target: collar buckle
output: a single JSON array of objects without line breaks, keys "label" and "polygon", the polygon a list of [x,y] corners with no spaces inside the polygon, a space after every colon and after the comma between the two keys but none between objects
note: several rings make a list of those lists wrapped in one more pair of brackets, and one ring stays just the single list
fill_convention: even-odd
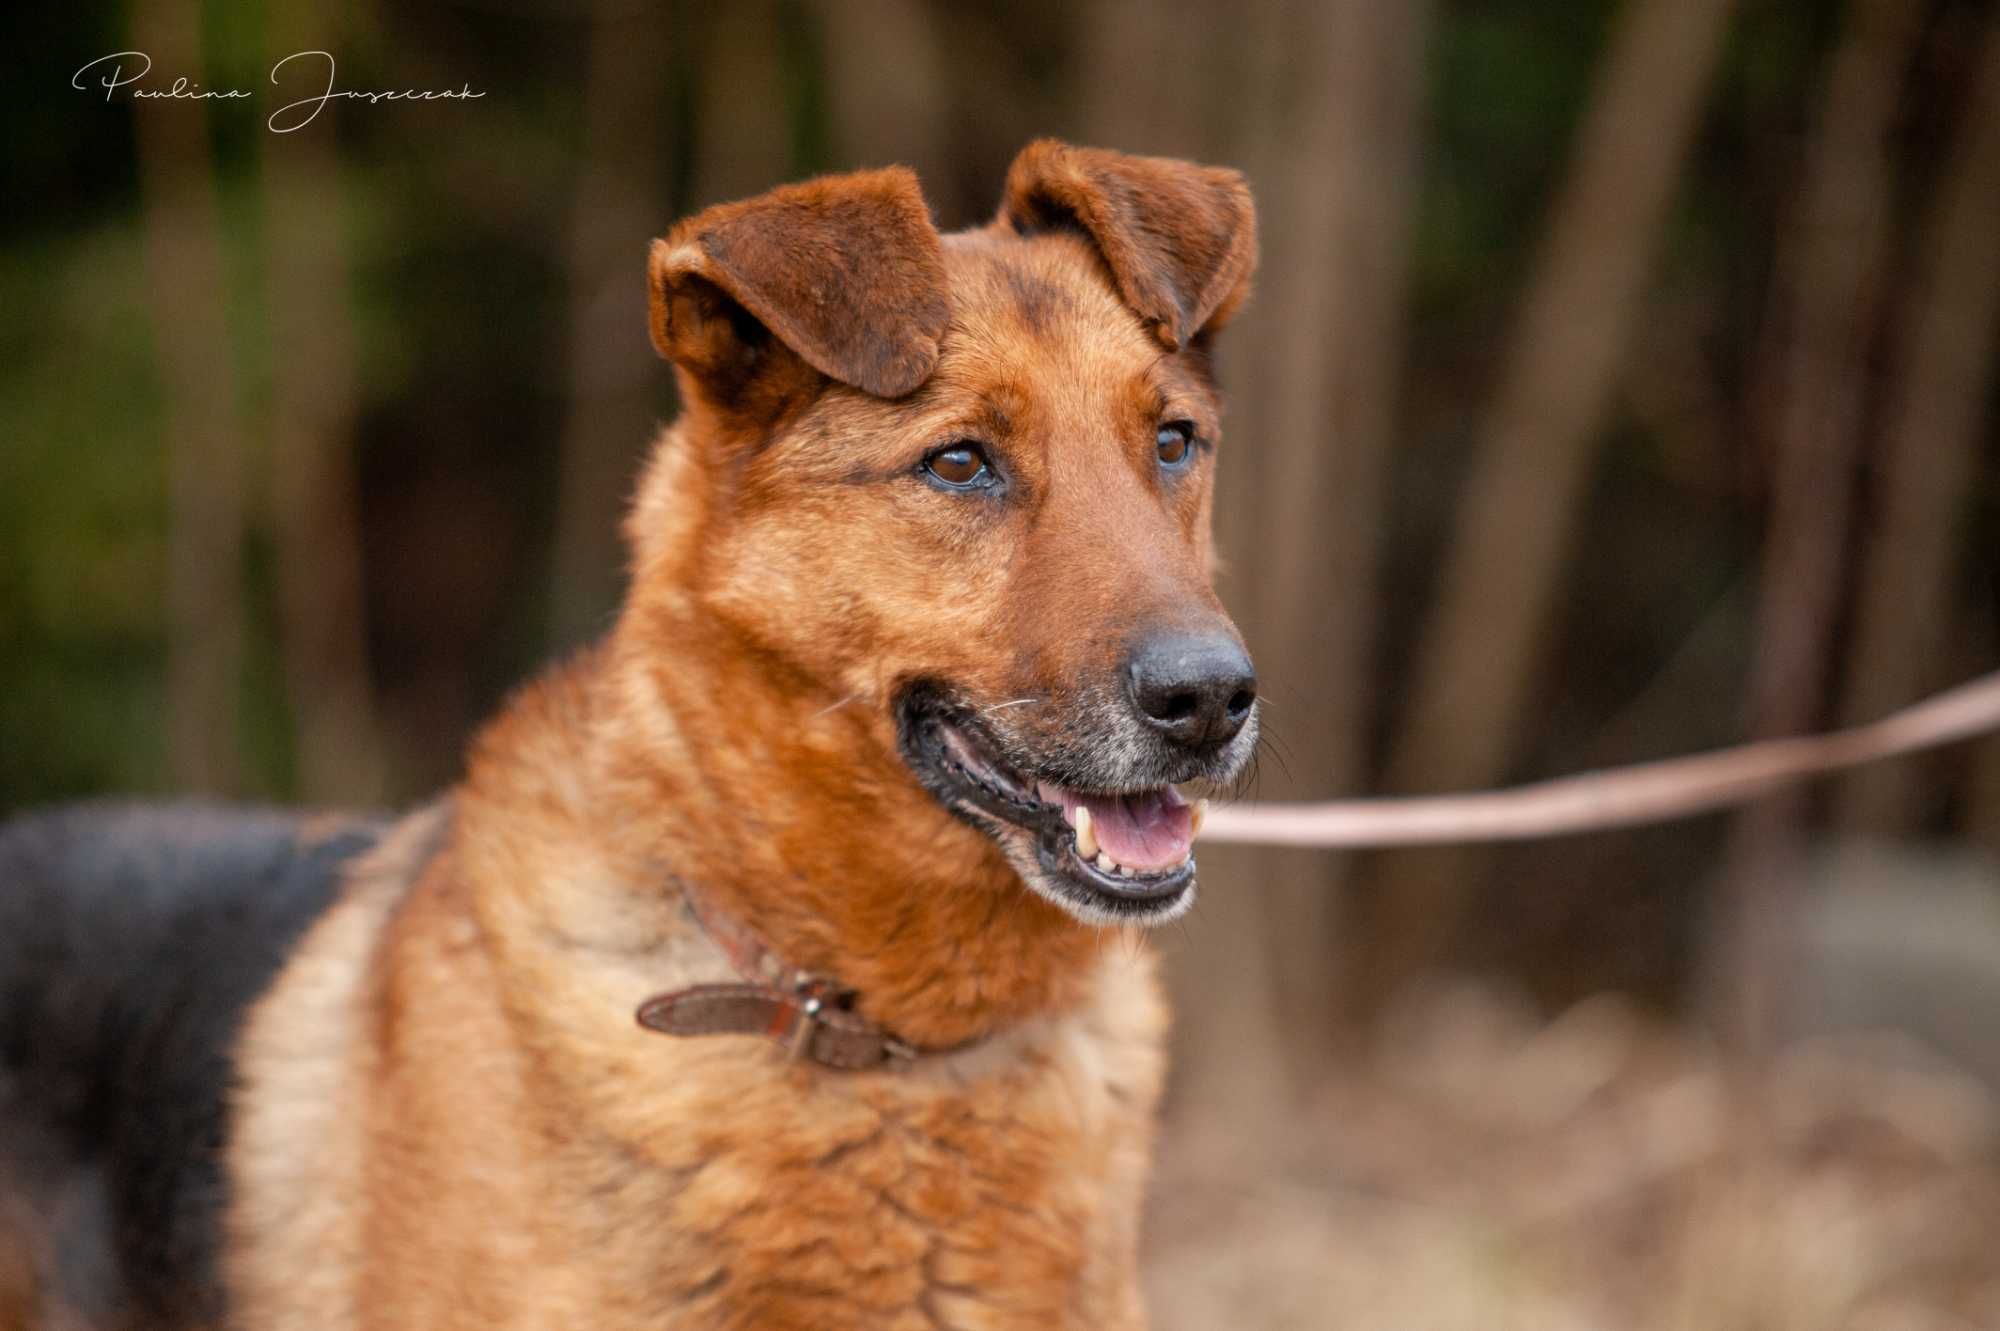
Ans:
[{"label": "collar buckle", "polygon": [[820,994],[801,986],[802,1000],[796,1003],[794,1025],[789,1050],[789,1058],[795,1062],[803,1060],[809,1054],[815,1034],[820,1024],[820,1014],[824,1006],[824,1001]]}]

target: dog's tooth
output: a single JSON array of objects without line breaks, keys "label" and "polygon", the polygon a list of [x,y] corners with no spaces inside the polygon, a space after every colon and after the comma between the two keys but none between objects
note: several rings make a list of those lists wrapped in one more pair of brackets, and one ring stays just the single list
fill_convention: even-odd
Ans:
[{"label": "dog's tooth", "polygon": [[1098,868],[1107,873],[1116,872],[1118,865],[1106,852],[1100,851],[1096,857],[1095,863]]},{"label": "dog's tooth", "polygon": [[1197,800],[1192,807],[1191,818],[1191,838],[1199,837],[1206,819],[1210,803],[1209,799],[1204,797]]},{"label": "dog's tooth", "polygon": [[1129,877],[1133,876],[1134,871],[1131,867],[1120,864],[1117,870],[1120,876]]},{"label": "dog's tooth", "polygon": [[1078,853],[1084,860],[1091,860],[1100,853],[1092,825],[1092,816],[1088,807],[1079,805],[1075,812],[1075,837]]}]

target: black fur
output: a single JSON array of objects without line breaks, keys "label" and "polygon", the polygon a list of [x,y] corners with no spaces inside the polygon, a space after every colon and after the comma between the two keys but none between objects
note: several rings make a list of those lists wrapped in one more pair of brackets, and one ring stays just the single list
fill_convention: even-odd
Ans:
[{"label": "black fur", "polygon": [[336,896],[343,867],[380,836],[381,825],[354,823],[313,839],[295,815],[182,806],[82,806],[29,816],[0,827],[0,1186],[5,1212],[40,1238],[43,1292],[100,1325],[174,1326],[217,1321],[221,1309],[216,1263],[224,1182],[220,1169],[233,1041],[246,1008],[263,992],[302,933]]}]

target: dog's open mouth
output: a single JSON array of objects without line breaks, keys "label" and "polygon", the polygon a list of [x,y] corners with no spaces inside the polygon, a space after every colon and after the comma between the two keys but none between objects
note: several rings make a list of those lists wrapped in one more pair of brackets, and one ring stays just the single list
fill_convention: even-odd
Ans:
[{"label": "dog's open mouth", "polygon": [[[1005,759],[971,719],[920,695],[904,702],[901,729],[906,761],[941,803],[996,838],[1015,860],[1028,884],[1090,922],[1157,922],[1181,913],[1191,900],[1196,868],[1192,853],[1207,801],[1188,802],[1172,784],[1113,791],[1075,789],[1022,770]],[[1020,862],[1031,854],[1035,874]]]}]

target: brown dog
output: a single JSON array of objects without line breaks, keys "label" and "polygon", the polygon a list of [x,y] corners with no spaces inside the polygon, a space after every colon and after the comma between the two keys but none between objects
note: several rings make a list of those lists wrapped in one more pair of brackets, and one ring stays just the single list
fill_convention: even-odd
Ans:
[{"label": "brown dog", "polygon": [[[272,819],[236,837],[229,880],[266,883],[273,960],[234,979],[207,1038],[235,1092],[214,1123],[162,1132],[170,1146],[222,1142],[224,1167],[203,1196],[157,1199],[98,1157],[108,1201],[77,1203],[88,1140],[13,1161],[15,1229],[34,1252],[99,1240],[122,1295],[115,1305],[40,1262],[38,1307],[245,1328],[1132,1328],[1142,1325],[1134,1252],[1167,1020],[1147,950],[1106,930],[1174,918],[1192,900],[1197,812],[1171,783],[1234,776],[1254,743],[1251,665],[1210,587],[1210,496],[1219,423],[1209,341],[1244,298],[1256,252],[1251,200],[1235,172],[1037,142],[1019,156],[992,225],[940,238],[907,170],[830,177],[701,213],[653,246],[652,338],[678,369],[686,411],[658,443],[629,519],[633,587],[610,637],[521,693],[478,741],[462,788],[395,826],[305,833]],[[217,845],[217,816],[125,812],[45,817],[0,838],[0,889],[45,921],[152,847]],[[109,1020],[72,1032],[56,999],[22,999],[0,1035],[93,1058]],[[0,1112],[60,1138],[59,1106],[33,1056],[15,1060]],[[182,1252],[130,1237],[157,1222],[193,1235]],[[171,891],[138,934],[154,939],[186,911]],[[64,964],[92,964],[91,930],[74,929]],[[172,1080],[159,1059],[133,1080]],[[37,967],[0,954],[0,976]]]}]

